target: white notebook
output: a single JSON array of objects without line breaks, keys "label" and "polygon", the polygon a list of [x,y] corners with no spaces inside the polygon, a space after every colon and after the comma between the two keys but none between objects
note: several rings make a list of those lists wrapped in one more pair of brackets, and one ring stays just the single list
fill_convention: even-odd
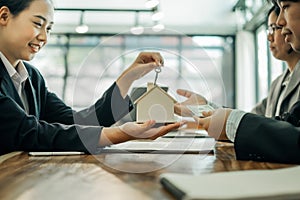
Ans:
[{"label": "white notebook", "polygon": [[267,170],[249,170],[230,172],[221,172],[209,174],[197,175],[193,175],[169,173],[162,174],[160,177],[160,181],[164,188],[176,197],[176,199],[182,199],[186,200],[191,199],[203,199],[207,200],[228,199],[284,199],[300,199],[300,166],[294,167],[281,169]]},{"label": "white notebook", "polygon": [[155,140],[135,141],[130,141],[118,144],[112,145],[101,150],[101,152],[118,153],[122,152],[151,153],[207,153],[211,152],[214,148],[216,142],[214,138],[159,138]]}]

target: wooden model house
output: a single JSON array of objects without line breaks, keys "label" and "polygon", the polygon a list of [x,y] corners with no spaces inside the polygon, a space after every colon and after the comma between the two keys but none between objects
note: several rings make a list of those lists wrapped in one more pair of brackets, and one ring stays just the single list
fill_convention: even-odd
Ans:
[{"label": "wooden model house", "polygon": [[148,83],[147,87],[147,91],[139,98],[134,102],[136,106],[136,120],[138,123],[142,123],[148,120],[153,119],[151,120],[156,120],[157,123],[173,123],[175,122],[174,115],[174,103],[176,103],[176,100],[171,97],[168,93],[158,86],[153,84],[154,83]]}]

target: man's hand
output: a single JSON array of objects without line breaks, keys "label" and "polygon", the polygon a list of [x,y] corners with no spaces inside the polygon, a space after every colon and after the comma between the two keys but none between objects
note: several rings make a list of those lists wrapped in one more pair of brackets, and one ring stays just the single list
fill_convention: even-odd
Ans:
[{"label": "man's hand", "polygon": [[202,118],[194,117],[195,121],[205,129],[206,129],[209,135],[217,140],[228,140],[226,133],[226,125],[228,117],[232,110],[231,109],[227,109],[221,108],[222,109],[218,109],[213,112],[206,112],[208,113],[203,112],[203,116],[207,116],[204,118]]},{"label": "man's hand", "polygon": [[179,89],[178,88],[177,93],[179,95],[187,98],[186,100],[180,103],[176,103],[174,107],[174,111],[177,115],[184,116],[193,116],[193,113],[185,106],[190,105],[200,105],[207,104],[207,100],[202,96],[193,92],[187,90]]}]

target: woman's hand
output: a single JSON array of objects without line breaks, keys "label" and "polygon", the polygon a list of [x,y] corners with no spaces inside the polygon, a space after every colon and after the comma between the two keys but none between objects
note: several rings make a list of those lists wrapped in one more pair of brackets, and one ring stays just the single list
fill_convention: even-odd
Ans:
[{"label": "woman's hand", "polygon": [[120,90],[122,97],[126,96],[131,85],[134,81],[142,77],[157,67],[159,67],[163,66],[164,62],[164,61],[160,53],[156,52],[141,52],[131,66],[124,71],[119,77],[116,82]]},{"label": "woman's hand", "polygon": [[164,135],[169,132],[177,129],[187,122],[182,121],[172,124],[164,125],[154,128],[152,127],[156,124],[154,120],[149,120],[144,123],[140,124],[134,123],[136,122],[128,122],[118,127],[104,128],[103,128],[99,142],[100,146],[104,146],[123,142],[136,139],[153,139],[153,140],[159,137]]},{"label": "woman's hand", "polygon": [[176,103],[174,107],[174,111],[177,115],[184,116],[192,116],[193,114],[191,110],[186,107],[188,105],[200,105],[207,104],[207,100],[202,96],[198,94],[187,90],[179,89],[177,91],[178,96],[179,95],[187,98],[186,100],[180,103]]}]

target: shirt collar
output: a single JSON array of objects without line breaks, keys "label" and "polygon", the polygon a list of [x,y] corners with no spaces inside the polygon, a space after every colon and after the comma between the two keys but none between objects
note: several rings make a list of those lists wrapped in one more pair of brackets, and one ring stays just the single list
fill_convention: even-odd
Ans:
[{"label": "shirt collar", "polygon": [[2,53],[0,50],[0,57],[10,77],[13,78],[16,74],[20,76],[21,80],[21,82],[25,81],[28,77],[28,72],[23,62],[21,60],[18,64],[16,68],[14,68],[8,60]]}]

